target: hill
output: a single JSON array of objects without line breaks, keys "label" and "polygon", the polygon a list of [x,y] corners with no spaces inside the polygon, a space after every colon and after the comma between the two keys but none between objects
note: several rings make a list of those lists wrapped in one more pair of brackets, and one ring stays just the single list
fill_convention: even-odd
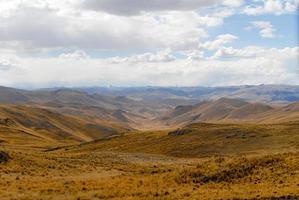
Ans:
[{"label": "hill", "polygon": [[76,90],[68,89],[38,90],[28,91],[2,87],[0,89],[1,98],[0,96],[0,104],[11,104],[26,105],[48,109],[58,113],[71,115],[89,120],[93,119],[107,122],[108,123],[112,122],[121,124],[124,126],[134,126],[146,120],[154,118],[168,111],[172,107],[169,105],[156,104],[155,102],[141,101],[131,99],[124,96],[113,96],[98,94],[90,94]]},{"label": "hill", "polygon": [[285,106],[270,106],[265,104],[259,103],[251,103],[238,99],[221,98],[214,101],[207,101],[191,106],[181,106],[177,107],[173,110],[167,114],[155,120],[164,121],[164,123],[173,126],[177,125],[178,126],[199,122],[227,123],[273,123],[282,122],[293,121],[299,118],[299,113],[297,109],[299,103],[293,103],[289,105]]},{"label": "hill", "polygon": [[6,106],[0,106],[0,139],[2,143],[15,144],[33,144],[40,146],[43,144],[60,144],[77,143],[91,141],[95,139],[104,138],[120,134],[127,129],[120,126],[102,123],[101,124],[70,116],[63,115],[55,112],[40,108],[25,106]]},{"label": "hill", "polygon": [[299,148],[299,122],[275,124],[225,124],[217,124],[197,123],[188,125],[180,129],[173,131],[144,132],[141,134],[140,132],[128,134],[107,140],[100,140],[78,146],[68,147],[69,151],[113,151],[120,152],[141,153],[156,154],[183,157],[203,157],[217,155],[234,155],[251,154],[283,152],[294,151]]}]

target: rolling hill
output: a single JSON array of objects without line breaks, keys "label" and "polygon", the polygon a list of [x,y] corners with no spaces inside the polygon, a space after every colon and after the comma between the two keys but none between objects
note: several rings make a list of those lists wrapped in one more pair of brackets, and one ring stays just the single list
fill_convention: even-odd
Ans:
[{"label": "rolling hill", "polygon": [[134,132],[117,137],[105,140],[97,140],[92,142],[84,143],[80,145],[68,146],[63,150],[73,152],[85,152],[107,151],[131,153],[139,153],[154,154],[181,157],[201,157],[238,155],[259,154],[290,152],[297,152],[299,145],[299,121],[295,122],[291,122],[275,124],[221,124],[199,123],[194,123],[172,131],[160,131]]},{"label": "rolling hill", "polygon": [[102,121],[109,123],[113,122],[128,126],[133,126],[139,123],[139,122],[154,118],[168,111],[173,107],[170,105],[165,105],[146,102],[148,101],[139,101],[122,96],[113,96],[98,94],[90,94],[76,90],[68,89],[42,90],[27,91],[10,88],[0,87],[0,104],[9,104],[28,105],[32,107],[39,107],[63,114],[71,115],[89,120]]},{"label": "rolling hill", "polygon": [[38,145],[45,144],[60,144],[77,143],[95,140],[96,139],[104,138],[122,134],[127,129],[119,125],[114,125],[103,123],[95,123],[91,121],[84,120],[76,117],[63,115],[55,112],[40,108],[25,106],[2,106],[0,108],[0,139],[2,143],[34,143]]},{"label": "rolling hill", "polygon": [[214,101],[207,101],[191,106],[178,106],[172,111],[166,115],[157,119],[157,121],[163,121],[167,124],[171,126],[181,126],[185,124],[200,122],[227,123],[272,123],[292,121],[299,119],[298,103],[293,103],[289,105],[285,106],[270,106],[265,104],[259,103],[251,103],[238,99],[221,98]]}]

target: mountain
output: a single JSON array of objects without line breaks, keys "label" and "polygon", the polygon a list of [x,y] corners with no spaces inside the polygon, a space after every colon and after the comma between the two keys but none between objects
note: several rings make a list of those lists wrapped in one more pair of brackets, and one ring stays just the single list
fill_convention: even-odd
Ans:
[{"label": "mountain", "polygon": [[144,101],[139,101],[122,96],[116,96],[97,94],[91,94],[76,90],[63,88],[50,90],[50,89],[29,91],[1,87],[0,90],[0,104],[10,104],[29,105],[33,107],[38,107],[54,111],[62,114],[66,114],[90,120],[91,119],[110,122],[125,124],[129,126],[132,124],[136,124],[141,120],[145,120],[145,118],[154,118],[163,113],[169,110],[172,106],[167,106]]},{"label": "mountain", "polygon": [[197,122],[227,123],[234,122],[263,123],[280,122],[294,120],[298,117],[297,104],[296,102],[299,98],[299,86],[267,85],[260,85],[258,86],[210,87],[150,87],[128,88],[61,88],[30,90],[22,90],[11,88],[0,87],[0,104],[19,105],[43,109],[66,116],[68,116],[98,124],[118,125],[130,129],[142,129],[142,130],[167,128],[179,126]]},{"label": "mountain", "polygon": [[241,99],[252,102],[268,103],[273,104],[287,104],[293,102],[299,101],[299,86],[279,85],[245,85],[243,86],[237,86],[215,87],[132,87],[128,88],[116,87],[103,88],[105,87],[85,88],[74,88],[74,89],[86,92],[92,94],[97,93],[111,95],[124,95],[131,98],[136,99],[141,99],[145,100],[150,99],[151,101],[166,102],[172,101],[171,105],[176,106],[186,104],[194,103],[204,100],[213,100],[218,99],[223,97],[230,98],[234,98]]},{"label": "mountain", "polygon": [[164,121],[164,123],[170,126],[181,126],[185,124],[200,122],[227,123],[238,123],[242,122],[253,123],[266,123],[281,122],[299,120],[298,103],[293,103],[289,105],[285,106],[275,107],[260,103],[252,103],[237,99],[221,98],[214,101],[207,101],[191,106],[179,106],[177,107],[167,114],[155,120]]}]

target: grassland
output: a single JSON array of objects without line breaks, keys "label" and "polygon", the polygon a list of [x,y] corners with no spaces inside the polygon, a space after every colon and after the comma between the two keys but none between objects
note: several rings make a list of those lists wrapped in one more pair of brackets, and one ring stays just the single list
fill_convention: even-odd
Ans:
[{"label": "grassland", "polygon": [[66,147],[70,151],[98,151],[100,150],[133,153],[137,152],[142,153],[166,155],[168,156],[189,158],[200,157],[207,157],[214,155],[230,156],[234,155],[238,156],[250,154],[270,154],[296,151],[299,147],[299,122],[288,122],[290,123],[272,124],[214,124],[198,123],[189,125],[182,128],[171,131],[132,132],[120,137],[90,142],[90,143],[83,143],[78,147],[78,145]]},{"label": "grassland", "polygon": [[47,145],[42,146],[15,144],[0,143],[0,150],[8,153],[10,158],[0,164],[0,199],[172,199],[295,199],[299,199],[299,156],[298,152],[299,142],[298,138],[299,122],[267,125],[242,124],[192,124],[178,130],[139,132],[128,132],[122,136],[78,144],[72,144],[57,148],[51,148]]}]

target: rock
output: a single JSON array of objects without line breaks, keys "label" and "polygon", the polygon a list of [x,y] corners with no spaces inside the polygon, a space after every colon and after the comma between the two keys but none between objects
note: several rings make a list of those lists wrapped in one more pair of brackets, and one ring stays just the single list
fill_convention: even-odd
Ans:
[{"label": "rock", "polygon": [[0,152],[0,163],[2,163],[6,162],[11,158],[8,154],[8,153],[1,151]]}]

